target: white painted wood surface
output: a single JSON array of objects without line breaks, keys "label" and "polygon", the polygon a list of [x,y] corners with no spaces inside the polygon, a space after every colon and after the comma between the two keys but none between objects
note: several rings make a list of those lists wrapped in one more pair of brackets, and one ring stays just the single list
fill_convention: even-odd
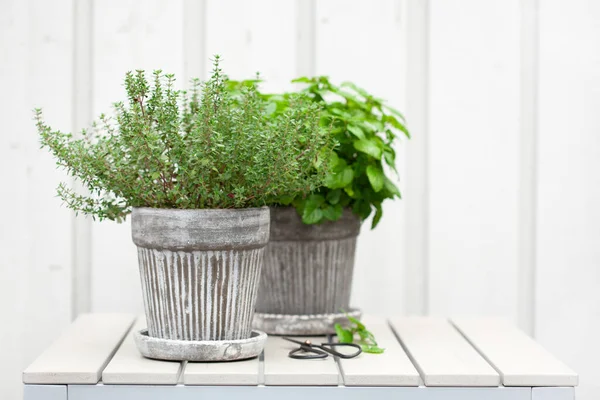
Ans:
[{"label": "white painted wood surface", "polygon": [[254,359],[244,360],[228,363],[195,363],[187,362],[183,376],[183,383],[186,385],[227,385],[231,386],[246,385],[259,385],[259,370],[260,366],[259,357]]},{"label": "white painted wood surface", "polygon": [[[157,69],[176,74],[182,87],[184,86],[183,77],[184,68],[182,19],[184,14],[183,0],[108,0],[94,3],[94,32],[92,45],[94,62],[93,87],[93,112],[94,118],[103,112],[110,112],[112,102],[126,98],[123,83],[125,71],[143,69],[150,71]],[[92,269],[94,277],[91,292],[94,311],[111,312],[125,309],[136,314],[143,311],[140,280],[138,270],[136,249],[131,239],[130,223],[128,219],[126,223],[118,224],[108,221],[94,224],[93,228]],[[117,296],[106,295],[115,291],[121,294]]]},{"label": "white painted wood surface", "polygon": [[386,350],[381,354],[374,354],[362,353],[359,357],[352,359],[339,359],[340,370],[343,375],[343,383],[347,386],[418,386],[421,382],[420,376],[398,341],[385,318],[364,316],[361,320],[374,335],[380,347]]},{"label": "white painted wood surface", "polygon": [[[276,385],[315,386],[325,386],[338,385],[339,381],[338,372],[338,368],[333,357],[328,357],[324,359],[301,360],[289,358],[288,355],[289,351],[296,349],[298,345],[287,341],[279,337],[272,336],[268,338],[264,351],[264,384],[268,386]],[[316,343],[327,342],[326,338],[307,338],[303,337],[302,340],[310,340]]]},{"label": "white painted wood surface", "polygon": [[[367,2],[360,0],[329,0],[316,2],[316,46],[315,75],[329,75],[334,82],[352,81],[380,98],[386,99],[389,105],[404,111],[406,103],[405,49],[406,27],[405,2],[394,0],[382,0]],[[415,239],[411,234],[405,239],[404,225],[398,222],[406,219],[405,204],[401,201],[383,203],[384,216],[376,230],[370,230],[371,223],[370,219],[363,224],[357,244],[355,274],[351,303],[369,313],[379,315],[394,315],[404,308],[403,290],[397,289],[404,281],[404,264],[405,246],[410,247]],[[405,152],[410,150],[411,143],[401,137],[395,148],[400,181],[396,182],[402,193],[406,194],[404,183],[408,173]],[[369,30],[349,28],[364,26],[369,23]],[[385,281],[397,282],[397,286],[381,284]],[[374,288],[377,288],[377,301],[373,296]],[[373,273],[375,265],[378,272]]]},{"label": "white painted wood surface", "polygon": [[600,369],[597,362],[600,351],[600,269],[600,148],[600,67],[600,3],[581,0],[570,1],[567,7],[560,0],[539,1],[540,36],[539,143],[539,168],[537,239],[536,303],[535,334],[540,343],[580,374],[580,385],[577,389],[577,399],[592,400],[600,398]]},{"label": "white painted wood surface", "polygon": [[134,332],[147,328],[145,317],[139,317],[127,335],[123,342],[102,373],[102,382],[106,384],[133,384],[172,385],[176,384],[181,368],[181,363],[175,362],[151,360],[143,357],[137,349],[133,336]]},{"label": "white painted wood surface", "polygon": [[516,328],[505,319],[491,318],[456,318],[452,321],[456,327],[480,353],[500,374],[502,378],[502,385],[507,386],[578,386],[578,375],[532,339]]},{"label": "white painted wood surface", "polygon": [[258,357],[252,359],[226,363],[216,363],[212,362],[206,363],[202,363],[186,362],[185,369],[183,375],[183,383],[186,385],[227,385],[231,386],[246,385],[259,385],[260,362]]},{"label": "white painted wood surface", "polygon": [[70,322],[71,294],[71,213],[60,206],[60,200],[55,197],[55,185],[68,177],[63,172],[55,170],[55,162],[48,153],[39,149],[32,109],[43,106],[47,120],[51,125],[67,130],[71,128],[72,84],[72,38],[73,4],[71,0],[60,0],[51,3],[41,0],[24,1],[7,0],[0,2],[0,87],[4,94],[0,99],[0,114],[3,124],[0,134],[0,167],[3,172],[0,205],[4,211],[0,231],[0,313],[3,319],[0,328],[0,399],[19,399],[22,395],[21,372],[26,365],[55,339]]},{"label": "white painted wood surface", "polygon": [[445,319],[425,317],[390,318],[391,325],[420,373],[426,386],[499,386],[500,378],[498,374],[477,352]]},{"label": "white painted wood surface", "polygon": [[429,313],[442,316],[459,314],[482,315],[502,315],[516,319],[519,307],[517,303],[518,249],[519,107],[520,92],[519,79],[519,0],[509,0],[500,2],[472,0],[457,2],[441,0],[430,0],[429,5],[429,133],[429,269]]},{"label": "white painted wood surface", "polygon": [[126,314],[83,314],[74,322],[64,334],[47,349],[23,372],[23,383],[30,384],[96,384],[100,379],[102,372],[133,323],[134,316]]}]

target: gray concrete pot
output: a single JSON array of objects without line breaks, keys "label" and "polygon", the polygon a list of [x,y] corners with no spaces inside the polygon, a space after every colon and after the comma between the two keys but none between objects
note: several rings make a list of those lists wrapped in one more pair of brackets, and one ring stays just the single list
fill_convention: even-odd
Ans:
[{"label": "gray concrete pot", "polygon": [[149,336],[162,339],[195,341],[234,340],[251,338],[251,326],[260,276],[263,252],[269,238],[269,208],[258,208],[222,210],[215,209],[182,210],[168,209],[134,208],[132,214],[132,238],[137,247],[143,295]]},{"label": "gray concrete pot", "polygon": [[317,225],[304,225],[294,208],[288,207],[271,208],[270,241],[265,251],[261,281],[257,304],[257,313],[266,314],[307,315],[340,313],[340,309],[349,310],[356,241],[360,228],[360,220],[349,210],[345,210],[341,219],[335,222],[327,222]]}]

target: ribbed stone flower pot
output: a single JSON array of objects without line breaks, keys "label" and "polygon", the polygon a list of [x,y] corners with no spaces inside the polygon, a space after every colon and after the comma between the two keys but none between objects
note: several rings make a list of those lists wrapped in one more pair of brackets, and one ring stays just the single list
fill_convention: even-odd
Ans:
[{"label": "ribbed stone flower pot", "polygon": [[134,208],[132,214],[132,238],[137,246],[140,272],[149,337],[177,341],[233,341],[251,338],[252,331],[251,324],[254,312],[264,250],[269,238],[269,208],[258,208],[225,210],[215,209],[183,210],[143,208]]},{"label": "ribbed stone flower pot", "polygon": [[[257,303],[257,312],[261,316],[254,321],[259,330],[273,322],[265,322],[265,315],[279,315],[288,316],[281,323],[292,323],[296,326],[289,331],[284,327],[266,329],[267,333],[296,333],[317,334],[319,322],[331,325],[326,331],[331,331],[332,314],[340,314],[342,310],[350,311],[349,303],[351,291],[356,241],[360,228],[360,220],[349,210],[344,210],[342,219],[313,226],[304,224],[294,208],[288,207],[271,208],[271,237],[265,251],[261,281]],[[303,319],[292,316],[316,316],[330,316],[315,322],[314,318],[306,322],[313,325],[310,331],[302,332]]]}]

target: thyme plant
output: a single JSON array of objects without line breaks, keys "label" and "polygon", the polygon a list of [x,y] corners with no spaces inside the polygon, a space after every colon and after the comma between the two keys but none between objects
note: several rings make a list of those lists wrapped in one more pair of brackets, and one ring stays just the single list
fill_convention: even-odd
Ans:
[{"label": "thyme plant", "polygon": [[42,147],[49,149],[56,158],[58,165],[89,189],[89,195],[78,194],[64,183],[59,185],[58,194],[69,207],[76,211],[102,219],[122,221],[133,207],[174,208],[184,209],[257,207],[269,204],[281,198],[304,196],[322,186],[328,167],[332,142],[329,134],[320,124],[321,107],[303,95],[292,96],[285,111],[269,117],[268,104],[259,94],[254,85],[246,86],[235,95],[228,90],[228,83],[216,56],[211,78],[204,83],[194,80],[190,92],[176,90],[174,76],[155,70],[150,83],[144,71],[128,72],[125,77],[127,101],[114,103],[115,116],[101,115],[96,123],[79,138],[52,129],[43,121],[41,109],[34,112]]}]

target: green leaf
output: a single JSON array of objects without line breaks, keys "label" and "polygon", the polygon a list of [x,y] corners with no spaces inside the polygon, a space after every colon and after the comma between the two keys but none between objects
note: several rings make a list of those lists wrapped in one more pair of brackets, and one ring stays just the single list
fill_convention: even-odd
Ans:
[{"label": "green leaf", "polygon": [[396,170],[395,159],[395,151],[387,145],[384,149],[383,155],[386,163],[395,170]]},{"label": "green leaf", "polygon": [[316,194],[312,194],[306,200],[303,212],[302,219],[305,224],[314,224],[320,222],[323,217],[323,213],[320,207],[325,202],[325,198],[321,195]]},{"label": "green leaf", "polygon": [[348,320],[356,325],[357,329],[361,330],[361,331],[365,329],[365,325],[363,324],[357,319],[348,315],[347,314],[347,318]]},{"label": "green leaf", "polygon": [[371,229],[373,229],[377,226],[381,219],[383,214],[382,208],[380,203],[375,203],[376,212],[373,218],[371,226]]},{"label": "green leaf", "polygon": [[348,125],[347,128],[347,130],[353,134],[353,135],[362,140],[365,140],[365,135],[361,128],[357,126],[352,125]]},{"label": "green leaf", "polygon": [[285,206],[289,205],[293,202],[294,198],[293,196],[285,195],[278,198],[278,202],[282,205],[286,205]]},{"label": "green leaf", "polygon": [[295,79],[294,80],[293,78],[292,83],[310,83],[314,81],[310,78],[306,77],[300,77]]},{"label": "green leaf", "polygon": [[354,177],[354,172],[350,166],[346,166],[342,171],[336,173],[334,172],[327,175],[324,182],[325,186],[331,189],[340,189],[345,187],[349,185],[352,181]]},{"label": "green leaf", "polygon": [[375,140],[370,139],[366,140],[356,140],[353,144],[355,149],[371,156],[380,161],[382,155],[382,151],[378,144]]},{"label": "green leaf", "polygon": [[401,198],[401,193],[400,191],[394,183],[386,176],[384,176],[384,186],[386,189],[388,191],[399,198]]},{"label": "green leaf", "polygon": [[369,345],[361,344],[361,349],[362,347],[363,352],[373,354],[379,354],[383,353],[385,349],[383,348],[381,348],[376,345]]},{"label": "green leaf", "polygon": [[338,203],[340,199],[341,194],[341,190],[340,189],[336,189],[328,192],[326,196],[326,201],[330,204],[334,205]]},{"label": "green leaf", "polygon": [[384,186],[384,175],[382,169],[378,166],[373,165],[369,165],[366,169],[367,176],[371,185],[375,192],[379,192]]},{"label": "green leaf", "polygon": [[338,322],[334,326],[336,333],[337,336],[340,343],[352,343],[353,341],[353,337],[352,333],[348,330],[343,328]]},{"label": "green leaf", "polygon": [[271,116],[277,109],[277,104],[273,102],[269,102],[271,103],[268,103],[265,109],[265,112],[267,116]]},{"label": "green leaf", "polygon": [[338,204],[336,205],[331,205],[322,209],[322,213],[324,218],[331,221],[336,221],[340,219],[342,215],[343,211],[342,205]]},{"label": "green leaf", "polygon": [[366,344],[372,344],[377,345],[377,343],[375,339],[373,334],[369,331],[365,329],[358,331],[359,337],[360,337],[362,342]]},{"label": "green leaf", "polygon": [[393,114],[395,115],[403,121],[405,121],[405,118],[402,113],[401,113],[395,109],[386,105],[382,106],[388,111]]}]

